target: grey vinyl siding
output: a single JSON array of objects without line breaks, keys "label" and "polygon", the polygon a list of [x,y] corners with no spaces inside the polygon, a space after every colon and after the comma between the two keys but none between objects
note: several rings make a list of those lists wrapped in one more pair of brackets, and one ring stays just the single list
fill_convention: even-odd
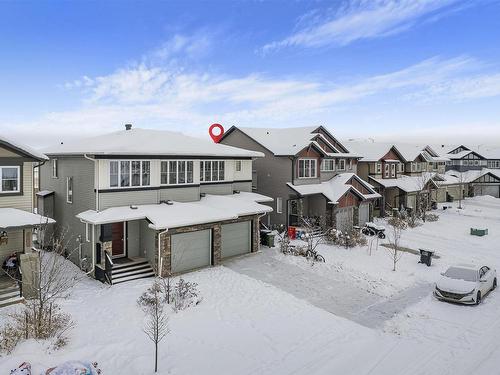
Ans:
[{"label": "grey vinyl siding", "polygon": [[151,204],[155,204],[159,203],[159,190],[139,190],[135,191],[126,190],[118,192],[99,192],[99,209],[102,210],[112,207],[135,205]]},{"label": "grey vinyl siding", "polygon": [[140,234],[142,251],[147,253],[145,255],[152,266],[155,266],[155,262],[157,249],[156,238],[156,231],[148,227],[149,223],[145,220],[140,221]]},{"label": "grey vinyl siding", "polygon": [[0,244],[0,262],[3,262],[7,256],[14,252],[23,252],[23,230],[15,230],[11,231],[7,231],[8,239],[8,244]]},{"label": "grey vinyl siding", "polygon": [[192,187],[175,188],[161,189],[160,192],[160,200],[171,200],[181,202],[191,202],[200,200],[200,186],[194,186]]},{"label": "grey vinyl siding", "polygon": [[204,184],[200,186],[200,192],[202,193],[218,195],[228,195],[233,193],[233,184],[229,183],[225,184]]},{"label": "grey vinyl siding", "polygon": [[258,151],[264,153],[265,158],[256,158],[253,162],[253,166],[257,179],[257,188],[256,192],[271,197],[275,200],[280,196],[283,200],[283,212],[280,214],[276,212],[276,202],[264,203],[270,206],[275,210],[270,214],[270,220],[272,224],[286,224],[287,220],[287,202],[294,194],[286,184],[292,181],[292,160],[287,156],[276,156],[268,150],[243,133],[239,129],[235,129],[221,141],[225,144],[249,150]]},{"label": "grey vinyl siding", "polygon": [[252,182],[234,182],[233,185],[233,190],[236,190],[246,192],[252,192]]},{"label": "grey vinyl siding", "polygon": [[[85,224],[81,223],[75,216],[83,211],[95,209],[94,175],[94,163],[82,157],[57,157],[58,163],[58,178],[53,178],[51,164],[49,160],[40,167],[40,189],[54,191],[54,202],[53,217],[57,222],[53,228],[59,235],[63,235],[67,246],[67,250],[70,254],[70,258],[75,264],[79,265],[78,252],[78,243],[76,240],[80,235],[82,239],[82,257],[91,258],[91,242],[85,242]],[[73,203],[66,203],[66,177],[73,177]]]}]

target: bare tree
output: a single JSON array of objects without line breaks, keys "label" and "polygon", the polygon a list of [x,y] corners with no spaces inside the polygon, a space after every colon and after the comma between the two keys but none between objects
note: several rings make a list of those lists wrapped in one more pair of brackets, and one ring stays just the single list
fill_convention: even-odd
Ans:
[{"label": "bare tree", "polygon": [[416,194],[415,211],[411,213],[416,216],[416,218],[420,219],[425,222],[426,217],[426,213],[430,208],[429,202],[431,193],[430,188],[431,174],[427,172],[423,172],[421,175],[416,177],[416,186],[417,190]]},{"label": "bare tree", "polygon": [[459,193],[458,197],[459,203],[458,209],[462,209],[462,201],[464,197],[462,196],[464,195],[463,193],[465,181],[465,177],[463,172],[458,172],[457,177],[459,185]]},{"label": "bare tree", "polygon": [[393,271],[396,271],[396,267],[398,262],[401,258],[403,253],[401,250],[400,243],[403,231],[407,229],[408,225],[405,219],[404,214],[400,213],[397,215],[395,215],[388,220],[387,222],[389,226],[389,232],[387,238],[389,242],[389,246],[387,249],[392,260],[393,264]]},{"label": "bare tree", "polygon": [[[9,275],[21,286],[26,301],[22,309],[16,310],[10,317],[13,323],[8,327],[12,331],[19,330],[23,331],[23,338],[46,339],[55,339],[53,345],[57,348],[64,345],[67,341],[66,334],[74,325],[69,314],[63,312],[59,305],[60,301],[68,297],[73,287],[83,278],[84,274],[75,273],[74,266],[68,259],[72,254],[78,251],[78,245],[73,249],[68,248],[67,231],[61,231],[50,236],[41,235],[39,241],[39,249],[35,250],[32,256],[33,261],[29,263],[29,267],[22,267],[26,270],[22,277]],[[40,230],[45,234],[45,227]]]},{"label": "bare tree", "polygon": [[165,304],[165,300],[163,291],[163,287],[160,281],[156,280],[151,287],[146,290],[139,298],[137,302],[146,314],[146,322],[143,330],[148,337],[155,345],[155,374],[158,370],[158,350],[159,344],[169,332],[168,325],[168,317],[164,308]]}]

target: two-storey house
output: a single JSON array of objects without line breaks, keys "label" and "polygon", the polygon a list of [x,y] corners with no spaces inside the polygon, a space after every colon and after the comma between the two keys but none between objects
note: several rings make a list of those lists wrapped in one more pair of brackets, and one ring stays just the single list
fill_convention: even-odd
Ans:
[{"label": "two-storey house", "polygon": [[126,130],[57,145],[46,150],[49,160],[40,169],[40,187],[47,192],[39,201],[39,210],[45,214],[58,219],[58,231],[68,230],[72,242],[70,249],[78,249],[70,256],[74,262],[97,278],[113,284],[157,273],[163,275],[179,273],[219,263],[222,259],[236,255],[257,251],[259,247],[259,219],[272,209],[256,202],[269,201],[269,198],[252,193],[252,160],[264,156],[258,152],[227,146],[169,131],[134,129],[126,124]]},{"label": "two-storey house", "polygon": [[[46,162],[46,156],[28,147],[0,136],[0,261],[3,265],[5,260],[16,254],[21,254],[31,250],[33,234],[33,229],[54,222],[34,213],[34,197],[33,193],[34,175],[34,169],[37,164]],[[18,287],[8,278],[1,273],[6,270],[0,270],[0,306],[9,304],[20,300]]]},{"label": "two-storey house", "polygon": [[301,216],[314,219],[318,224],[336,227],[343,230],[370,220],[373,200],[379,196],[368,183],[359,178],[356,174],[359,155],[352,153],[342,144],[323,126],[288,128],[253,128],[232,126],[223,136],[221,142],[227,145],[258,151],[264,154],[264,158],[256,160],[254,164],[254,174],[255,188],[258,193],[274,198],[274,212],[268,216],[270,225],[284,225],[291,226],[300,225]]}]

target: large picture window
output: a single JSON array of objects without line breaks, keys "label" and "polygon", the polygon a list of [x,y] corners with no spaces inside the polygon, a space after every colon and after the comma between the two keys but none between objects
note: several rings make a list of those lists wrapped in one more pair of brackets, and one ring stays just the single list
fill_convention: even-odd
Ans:
[{"label": "large picture window", "polygon": [[224,181],[225,177],[225,161],[200,161],[200,182],[211,182]]},{"label": "large picture window", "polygon": [[110,187],[129,187],[150,186],[150,161],[129,160],[121,161],[110,161],[109,169]]},{"label": "large picture window", "polygon": [[299,178],[314,178],[317,176],[316,165],[317,162],[316,159],[299,159],[299,169],[298,174]]},{"label": "large picture window", "polygon": [[172,160],[168,161],[161,161],[161,173],[160,180],[162,185],[169,185],[188,184],[193,183],[193,161],[185,161]]},{"label": "large picture window", "polygon": [[0,181],[1,179],[0,193],[5,193],[20,192],[20,166],[2,166],[0,169]]}]

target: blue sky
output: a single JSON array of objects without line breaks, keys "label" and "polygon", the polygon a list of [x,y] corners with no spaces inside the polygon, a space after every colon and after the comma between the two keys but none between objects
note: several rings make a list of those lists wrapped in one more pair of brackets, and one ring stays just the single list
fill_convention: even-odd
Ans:
[{"label": "blue sky", "polygon": [[203,136],[210,124],[283,127],[316,124],[324,124],[340,137],[373,138],[383,140],[500,143],[500,2],[492,0],[357,0],[347,1],[255,1],[153,2],[101,1],[69,2],[47,1],[0,2],[0,131],[5,135],[24,140],[33,145],[55,143],[75,137],[121,129],[126,121],[143,128],[166,128]]}]

